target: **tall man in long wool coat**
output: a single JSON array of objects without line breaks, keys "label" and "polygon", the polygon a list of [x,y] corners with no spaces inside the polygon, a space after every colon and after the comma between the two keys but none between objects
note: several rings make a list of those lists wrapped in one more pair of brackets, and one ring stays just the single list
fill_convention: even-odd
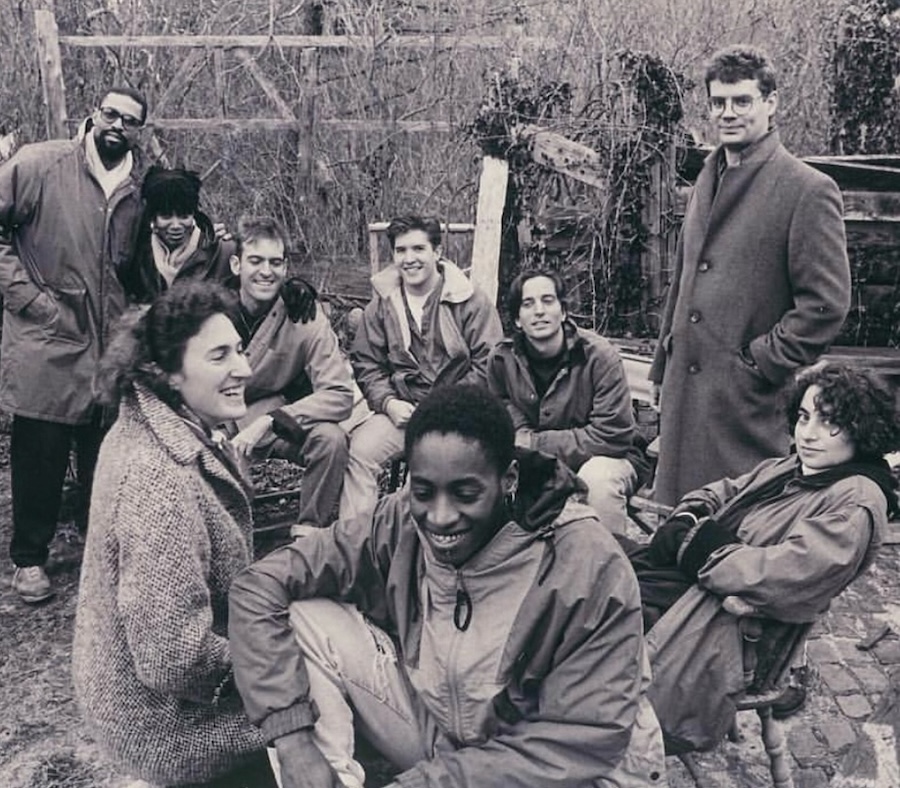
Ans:
[{"label": "tall man in long wool coat", "polygon": [[656,500],[673,505],[684,494],[720,477],[740,475],[767,457],[786,454],[789,448],[779,401],[781,388],[797,368],[814,362],[835,338],[850,308],[850,279],[840,193],[833,181],[788,153],[772,126],[777,104],[775,71],[765,54],[752,46],[733,46],[715,53],[705,74],[711,120],[717,125],[720,145],[706,160],[688,205],[656,351],[649,378],[659,389],[661,421],[659,459],[655,488]]}]

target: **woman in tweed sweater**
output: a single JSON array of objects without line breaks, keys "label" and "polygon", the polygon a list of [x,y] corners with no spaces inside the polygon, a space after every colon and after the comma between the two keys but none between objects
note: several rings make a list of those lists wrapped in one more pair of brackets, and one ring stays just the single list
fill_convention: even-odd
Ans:
[{"label": "woman in tweed sweater", "polygon": [[219,423],[244,415],[243,387],[250,371],[230,316],[232,297],[217,285],[189,283],[168,290],[112,343],[97,378],[102,398],[119,406],[119,415],[102,445],[93,488],[90,523],[85,550],[75,629],[73,674],[78,701],[91,734],[119,766],[132,774],[158,784],[230,787],[275,785],[266,761],[263,737],[248,721],[232,682],[231,656],[227,636],[227,592],[233,578],[252,558],[250,491],[228,443],[214,429]]}]

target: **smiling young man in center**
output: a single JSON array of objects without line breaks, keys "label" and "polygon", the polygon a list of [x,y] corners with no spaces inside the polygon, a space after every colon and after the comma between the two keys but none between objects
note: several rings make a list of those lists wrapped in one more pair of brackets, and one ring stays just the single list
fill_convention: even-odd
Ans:
[{"label": "smiling young man in center", "polygon": [[351,361],[360,387],[374,413],[351,433],[349,462],[340,503],[341,518],[370,515],[377,501],[377,475],[383,462],[402,454],[405,427],[416,407],[435,387],[459,382],[486,385],[486,365],[491,348],[503,337],[499,317],[488,296],[474,286],[460,269],[442,255],[440,222],[430,217],[408,216],[392,219],[386,233],[392,249],[393,264],[372,277],[374,296],[366,308],[351,351]]}]

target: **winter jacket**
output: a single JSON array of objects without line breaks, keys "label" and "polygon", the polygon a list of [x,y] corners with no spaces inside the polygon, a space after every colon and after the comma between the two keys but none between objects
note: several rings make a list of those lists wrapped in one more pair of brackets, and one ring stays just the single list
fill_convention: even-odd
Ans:
[{"label": "winter jacket", "polygon": [[83,137],[91,128],[88,120],[75,140],[55,140],[27,145],[0,168],[0,291],[3,297],[3,323],[0,350],[0,407],[17,415],[72,425],[90,422],[93,408],[92,379],[112,325],[125,308],[125,294],[116,272],[131,255],[140,207],[139,180],[135,172],[108,199],[87,166]]},{"label": "winter jacket", "polygon": [[[236,242],[217,240],[213,225],[208,216],[199,211],[194,214],[195,221],[202,234],[199,246],[189,258],[183,262],[173,282],[192,280],[204,280],[224,282],[231,277],[230,258],[236,252]],[[139,230],[134,253],[119,271],[119,275],[129,300],[134,303],[149,304],[162,292],[167,289],[166,281],[156,268],[151,243],[150,218],[145,215]]]},{"label": "winter jacket", "polygon": [[616,350],[605,338],[566,322],[564,327],[568,352],[567,361],[542,397],[538,397],[523,344],[526,340],[521,333],[512,338],[502,340],[491,353],[488,364],[488,382],[492,392],[503,400],[517,429],[531,432],[531,448],[556,456],[577,472],[586,461],[595,456],[628,458],[639,472],[646,470],[643,455],[635,441],[637,435],[634,423],[631,394],[620,358]]},{"label": "winter jacket", "polygon": [[93,486],[90,524],[84,554],[73,644],[73,676],[77,700],[91,735],[123,770],[147,780],[169,784],[206,781],[238,765],[242,757],[265,746],[260,733],[248,721],[230,679],[231,657],[227,636],[227,591],[234,577],[251,562],[251,511],[247,491],[221,460],[174,411],[147,390],[139,387],[136,395],[123,401],[119,416],[102,445]]},{"label": "winter jacket", "polygon": [[746,473],[763,459],[788,453],[789,441],[780,400],[782,386],[797,368],[814,362],[838,334],[850,305],[850,275],[840,193],[833,180],[790,155],[781,144],[777,132],[772,132],[744,152],[740,166],[725,169],[715,189],[721,148],[709,156],[698,178],[686,211],[650,379],[662,385],[659,461],[654,491],[658,501],[672,505],[684,494],[718,478]]},{"label": "winter jacket", "polygon": [[485,384],[487,361],[491,349],[502,337],[502,329],[496,309],[485,294],[474,286],[460,269],[447,259],[438,263],[442,276],[442,287],[439,297],[437,321],[442,357],[433,360],[436,373],[433,380],[426,379],[418,361],[410,352],[411,334],[401,287],[401,276],[396,265],[391,265],[371,278],[375,295],[366,308],[351,349],[351,360],[358,382],[374,412],[383,412],[386,400],[396,398],[418,404],[419,397],[416,392],[451,383]]},{"label": "winter jacket", "polygon": [[317,309],[315,318],[306,323],[291,321],[283,301],[279,295],[247,345],[247,357],[253,373],[245,388],[245,399],[252,415],[241,421],[243,425],[260,415],[260,408],[252,406],[262,402],[264,413],[278,408],[293,420],[301,430],[307,431],[318,422],[341,422],[349,417],[353,406],[354,388],[348,365],[340,350],[338,341],[320,305]]},{"label": "winter jacket", "polygon": [[[823,489],[815,487],[798,474],[778,497],[755,506],[744,516],[736,535],[742,542],[725,546],[712,553],[699,572],[698,581],[654,625],[647,637],[653,671],[651,698],[665,733],[702,750],[717,745],[730,727],[735,711],[731,696],[744,690],[742,644],[737,618],[721,609],[721,599],[732,594],[757,608],[760,615],[788,623],[811,622],[827,610],[832,599],[869,565],[882,540],[887,521],[887,498],[875,481],[860,475],[846,477]],[[766,460],[745,476],[716,482],[685,497],[679,509],[690,507],[717,516],[799,461],[794,457]]]},{"label": "winter jacket", "polygon": [[[270,741],[312,723],[316,716],[308,698],[308,679],[300,652],[291,636],[285,609],[294,600],[321,596],[352,603],[397,639],[401,663],[417,690],[416,696],[436,720],[460,719],[441,732],[460,743],[396,777],[402,786],[472,786],[504,788],[509,785],[572,786],[645,786],[664,783],[664,761],[659,733],[643,693],[647,681],[637,585],[632,570],[617,545],[585,505],[566,500],[576,484],[570,471],[557,461],[533,453],[519,458],[523,474],[519,492],[531,491],[533,501],[517,522],[529,522],[529,531],[510,522],[493,541],[454,574],[463,587],[472,586],[472,618],[481,624],[453,634],[461,639],[458,654],[483,654],[497,633],[507,633],[492,675],[459,675],[445,662],[422,661],[437,650],[427,640],[429,633],[447,631],[452,604],[435,604],[434,589],[451,581],[438,575],[409,513],[407,490],[381,500],[369,528],[343,521],[309,534],[254,564],[232,586],[230,627],[236,679],[250,716]],[[504,604],[511,571],[528,576],[519,605]],[[473,684],[494,684],[494,697],[480,698],[464,690]],[[429,612],[424,611],[423,588],[429,588]],[[635,725],[639,710],[650,725]],[[450,714],[449,697],[461,704]],[[477,640],[485,631],[489,644]]]}]

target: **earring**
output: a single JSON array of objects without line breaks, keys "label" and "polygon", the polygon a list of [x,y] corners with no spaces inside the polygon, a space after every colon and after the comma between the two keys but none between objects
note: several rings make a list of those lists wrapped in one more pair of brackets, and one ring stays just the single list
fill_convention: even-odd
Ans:
[{"label": "earring", "polygon": [[517,490],[517,485],[512,485],[506,492],[504,496],[504,501],[507,507],[511,509],[515,506]]}]

